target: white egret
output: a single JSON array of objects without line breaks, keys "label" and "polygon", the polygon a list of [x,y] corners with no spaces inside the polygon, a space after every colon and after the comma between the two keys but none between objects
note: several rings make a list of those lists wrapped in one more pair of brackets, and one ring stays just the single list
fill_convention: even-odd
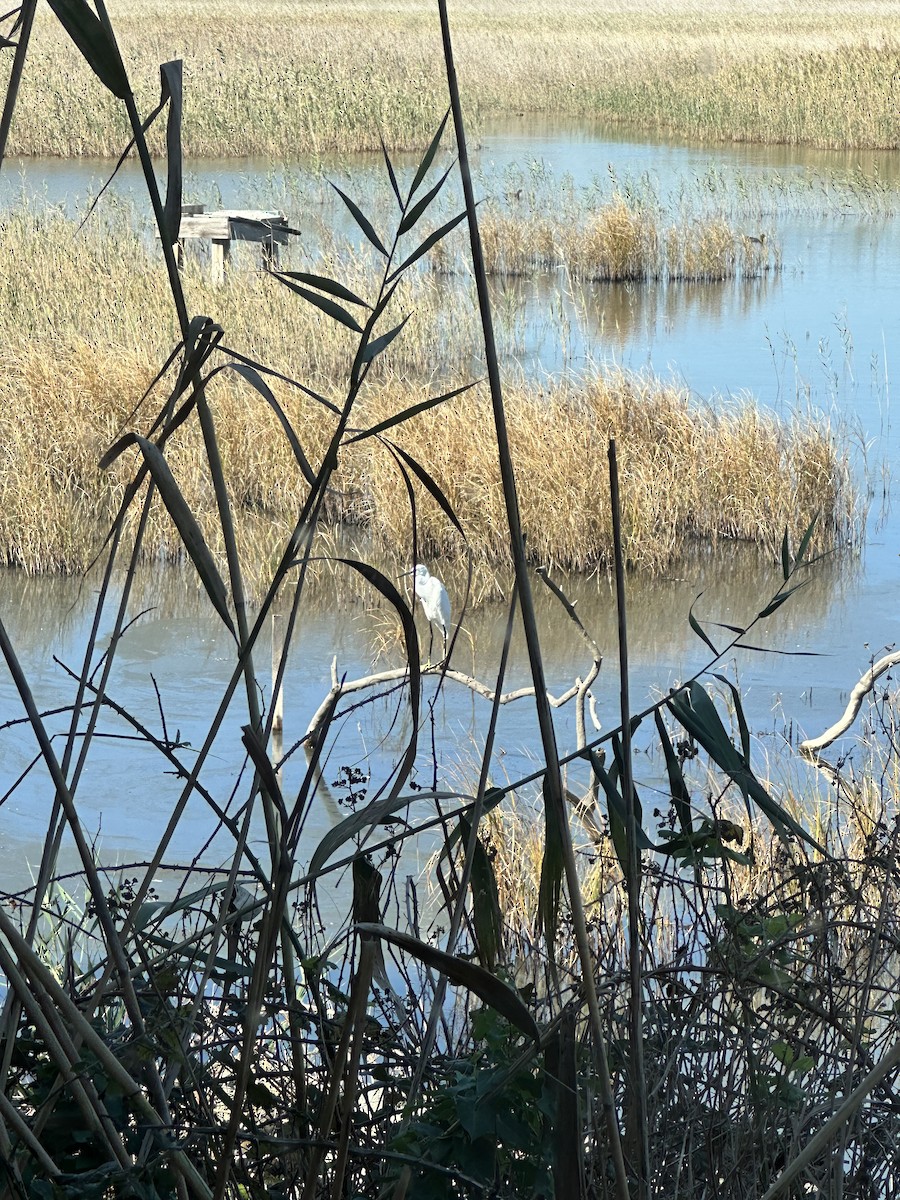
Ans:
[{"label": "white egret", "polygon": [[442,634],[444,654],[446,656],[451,616],[451,606],[448,592],[440,579],[432,575],[424,564],[419,563],[412,571],[405,573],[415,575],[414,588],[416,596],[420,599],[425,614],[430,624],[436,626]]}]

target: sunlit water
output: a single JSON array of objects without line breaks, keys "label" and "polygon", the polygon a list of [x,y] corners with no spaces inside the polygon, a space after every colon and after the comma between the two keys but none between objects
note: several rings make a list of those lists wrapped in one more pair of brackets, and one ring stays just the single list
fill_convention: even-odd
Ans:
[{"label": "sunlit water", "polygon": [[[818,567],[808,585],[753,640],[811,657],[745,654],[734,665],[763,752],[783,746],[783,735],[814,734],[837,719],[850,689],[872,658],[893,643],[900,599],[897,524],[892,515],[890,465],[896,460],[896,433],[891,418],[891,379],[899,332],[900,244],[896,217],[842,211],[828,202],[810,216],[790,204],[745,214],[751,231],[764,230],[782,246],[783,271],[746,284],[568,287],[559,277],[498,286],[498,302],[523,306],[530,316],[517,364],[529,372],[579,372],[604,362],[675,378],[700,397],[752,395],[784,416],[809,409],[850,429],[875,495],[861,558]],[[501,195],[516,180],[571,177],[576,187],[589,188],[597,178],[647,178],[669,195],[723,171],[748,186],[777,172],[785,178],[844,178],[858,166],[889,181],[898,171],[897,156],[845,157],[757,147],[714,148],[640,142],[580,128],[506,129],[488,135],[475,159],[482,194]],[[233,648],[189,575],[160,568],[143,582],[140,605],[153,608],[128,631],[118,651],[108,694],[160,735],[163,713],[169,733],[198,748],[233,667]],[[753,551],[716,560],[696,555],[659,581],[630,581],[632,707],[637,710],[705,662],[707,654],[687,625],[687,609],[702,590],[696,612],[706,620],[747,621],[778,586],[778,573]],[[181,784],[153,750],[119,738],[130,731],[107,712],[77,793],[80,816],[105,862],[141,861],[156,844]],[[397,661],[376,653],[391,625],[390,614],[322,584],[303,615],[286,687],[286,746],[300,736],[329,687],[332,661],[351,679]],[[8,571],[0,575],[0,610],[40,706],[48,711],[71,701],[74,688],[52,655],[78,670],[94,599],[91,583],[28,579]],[[372,767],[371,795],[384,782],[409,730],[403,700],[392,696],[342,718],[323,775],[329,784],[344,766]],[[38,857],[53,794],[44,770],[36,765],[0,807],[0,873],[5,891],[26,885]],[[217,205],[258,207],[299,189],[331,197],[322,173],[278,170],[252,163],[193,166],[190,196]],[[471,790],[488,706],[457,685],[448,684],[433,706],[440,786]],[[613,595],[607,580],[572,580],[567,583],[583,620],[604,650],[604,668],[595,690],[604,728],[617,724],[618,689]],[[7,202],[25,186],[71,207],[99,184],[102,164],[42,163],[8,171],[0,194]],[[550,689],[559,694],[589,667],[585,646],[549,598],[539,598]],[[521,700],[502,709],[494,777],[514,780],[534,770],[539,747],[531,703]],[[248,782],[240,778],[242,707],[236,700],[201,780],[221,804],[241,804]],[[488,606],[466,615],[457,664],[492,682],[502,640],[503,606]],[[226,834],[205,845],[214,824],[203,802],[191,800],[165,860],[180,863],[199,852],[210,866],[228,856]],[[0,729],[0,791],[7,792],[37,754],[29,731],[20,725]],[[303,858],[340,816],[341,788],[322,789],[303,838]],[[365,190],[382,170],[379,159],[326,165],[327,172]],[[0,672],[0,726],[22,714],[11,680]],[[658,765],[638,758],[646,803],[654,804]],[[431,782],[431,731],[426,723],[417,777],[424,786]],[[556,714],[561,750],[573,748],[572,706]],[[284,769],[285,794],[296,792],[304,768],[298,753]],[[527,677],[523,648],[516,642],[508,686],[520,686]],[[262,695],[268,698],[268,643],[257,660]],[[68,725],[63,714],[48,717],[48,729],[59,736]],[[414,874],[434,842],[404,864]],[[136,187],[135,174],[126,169],[116,187]],[[252,838],[262,852],[263,829],[257,823]]]}]

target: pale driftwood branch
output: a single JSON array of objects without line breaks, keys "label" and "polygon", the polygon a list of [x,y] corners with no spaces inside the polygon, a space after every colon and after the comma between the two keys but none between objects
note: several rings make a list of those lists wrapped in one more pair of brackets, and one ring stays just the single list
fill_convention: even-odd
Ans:
[{"label": "pale driftwood branch", "polygon": [[[352,680],[341,681],[337,678],[336,659],[332,662],[332,687],[313,716],[302,741],[308,741],[314,737],[334,701],[346,695],[387,684],[400,683],[408,677],[408,669],[403,667],[377,672]],[[461,684],[492,703],[496,693],[490,687],[471,675],[452,669],[443,670],[440,664],[422,668],[422,675],[441,675],[445,678]],[[561,707],[577,696],[584,693],[596,677],[599,670],[599,663],[595,662],[585,684],[578,682],[557,697],[547,693],[549,703],[554,707]],[[501,694],[498,702],[503,705],[534,695],[534,687],[525,687]]]},{"label": "pale driftwood branch", "polygon": [[597,710],[596,699],[593,692],[589,692],[587,696],[590,716],[596,732],[601,732],[602,726]]},{"label": "pale driftwood branch", "polygon": [[853,689],[845,711],[841,718],[818,737],[805,740],[799,746],[800,753],[810,759],[815,760],[819,751],[829,746],[850,727],[856,718],[863,700],[871,691],[880,676],[900,663],[900,651],[895,651],[879,659],[862,677]]}]

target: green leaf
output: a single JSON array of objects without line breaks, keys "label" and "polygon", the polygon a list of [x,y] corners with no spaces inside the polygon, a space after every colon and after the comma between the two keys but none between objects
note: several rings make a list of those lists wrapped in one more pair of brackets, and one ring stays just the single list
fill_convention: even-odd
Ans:
[{"label": "green leaf", "polygon": [[361,335],[364,331],[352,315],[335,302],[326,297],[315,293],[293,282],[285,273],[274,271],[270,273],[290,289],[337,321],[353,331]]},{"label": "green leaf", "polygon": [[277,775],[270,759],[266,745],[262,741],[257,731],[250,724],[242,727],[242,742],[256,770],[263,793],[274,803],[280,815],[283,825],[286,821],[287,813]]},{"label": "green leaf", "polygon": [[451,165],[436,184],[407,211],[401,221],[398,230],[398,236],[402,236],[414,227],[422,215],[443,187],[455,163]]},{"label": "green leaf", "polygon": [[279,271],[278,275],[316,288],[340,299],[370,309],[370,305],[341,283],[328,277],[299,271]]},{"label": "green leaf", "polygon": [[[481,964],[489,971],[494,971],[501,951],[503,928],[497,882],[493,867],[480,838],[476,837],[470,876],[470,884],[472,896],[474,932]],[[464,846],[468,846],[471,833],[471,824],[465,816],[459,815],[459,833]]]},{"label": "green leaf", "polygon": [[370,437],[376,436],[397,425],[425,411],[459,395],[469,390],[476,385],[476,381],[410,406],[394,416],[388,418],[348,439],[346,444],[350,445]]},{"label": "green leaf", "polygon": [[827,852],[789,813],[770,796],[730,741],[713,703],[700,684],[695,680],[690,686],[690,704],[679,694],[673,694],[667,702],[669,709],[722,770],[733,780],[748,803],[752,800],[783,838],[789,831],[829,858]]},{"label": "green leaf", "polygon": [[791,562],[789,548],[789,532],[786,526],[784,533],[781,548],[781,562],[784,582],[787,582],[790,577],[791,569]]},{"label": "green leaf", "polygon": [[183,184],[181,135],[183,110],[183,91],[182,60],[175,60],[160,65],[161,93],[160,104],[169,103],[166,131],[167,181],[161,236],[167,239],[169,245],[173,245],[179,237],[182,209]]},{"label": "green leaf", "polygon": [[353,888],[352,918],[355,923],[373,922],[380,923],[382,919],[380,899],[382,876],[366,856],[360,856],[355,859],[352,866]]},{"label": "green leaf", "polygon": [[395,338],[401,331],[409,319],[408,314],[396,327],[375,339],[366,346],[361,355],[361,362],[365,363],[373,361]]},{"label": "green leaf", "polygon": [[[607,809],[610,825],[610,833],[616,855],[623,873],[627,879],[629,872],[629,862],[627,828],[627,813],[625,801],[618,789],[617,782],[620,776],[620,769],[618,763],[612,772],[607,772],[598,755],[592,750],[589,755],[592,768],[603,789],[607,799]],[[647,836],[640,823],[639,814],[639,805],[635,794],[635,822],[636,838],[639,850],[653,850],[658,849]]]},{"label": "green leaf", "polygon": [[818,519],[818,513],[812,519],[806,530],[802,536],[794,562],[795,567],[800,565],[804,562]]},{"label": "green leaf", "polygon": [[426,175],[434,159],[451,111],[449,107],[438,128],[417,169],[408,195],[407,204],[410,201]]},{"label": "green leaf", "polygon": [[238,352],[234,348],[222,345],[221,350],[239,362],[251,367],[262,375],[267,375],[297,389],[329,410],[334,416],[341,417],[342,411],[340,407],[320,394],[290,377]]},{"label": "green leaf", "polygon": [[392,449],[414,473],[438,504],[444,513],[466,542],[468,541],[465,532],[450,503],[441,489],[431,476],[421,465],[399,446],[393,443],[389,443]]},{"label": "green leaf", "polygon": [[162,500],[178,531],[187,552],[193,563],[210,600],[230,632],[234,635],[234,627],[228,608],[226,589],[197,522],[186,501],[162,453],[156,445],[139,435],[133,435],[134,440],[141,450],[146,464],[159,491]]},{"label": "green leaf", "polygon": [[792,594],[806,586],[806,580],[784,591],[778,593],[758,615],[758,619],[766,618],[783,605]]},{"label": "green leaf", "polygon": [[710,649],[716,658],[720,654],[709,637],[704,631],[694,616],[693,611],[694,606],[703,594],[702,591],[696,598],[689,610],[688,616],[689,624],[692,629]]},{"label": "green leaf", "polygon": [[556,804],[551,803],[549,786],[545,775],[543,788],[545,820],[544,848],[539,889],[539,920],[549,947],[554,945],[556,937],[562,881],[564,870],[564,837],[561,822],[566,818]]},{"label": "green leaf", "polygon": [[220,881],[180,896],[176,900],[158,901],[145,901],[138,908],[134,921],[134,929],[143,931],[151,921],[161,921],[172,914],[182,912],[198,904],[212,895],[225,890],[228,881]]},{"label": "green leaf", "polygon": [[48,4],[87,63],[108,90],[120,99],[126,99],[131,90],[118,48],[108,31],[85,0],[48,0]]},{"label": "green leaf", "polygon": [[682,831],[689,835],[693,829],[690,793],[683,775],[680,764],[671,744],[669,736],[659,710],[655,708],[654,717],[666,765],[671,797],[677,818]]},{"label": "green leaf", "polygon": [[307,873],[311,877],[317,876],[328,861],[339,848],[375,826],[395,823],[398,814],[420,800],[436,801],[459,800],[468,802],[472,799],[460,793],[439,791],[417,791],[411,794],[386,797],[372,802],[349,816],[327,831],[314,850]]},{"label": "green leaf", "polygon": [[335,184],[330,184],[342,199],[361,230],[374,247],[387,259],[388,252],[369,221],[352,199]]},{"label": "green leaf", "polygon": [[685,701],[682,693],[672,696],[668,702],[670,709],[682,724],[695,738],[719,766],[726,771],[740,770],[743,765],[737,751],[731,741],[712,700],[696,680],[690,684],[688,692],[689,701]]},{"label": "green leaf", "polygon": [[412,253],[393,271],[389,277],[392,281],[411,265],[426,253],[467,216],[467,211],[463,210],[457,215],[427,237],[423,243]]},{"label": "green leaf", "polygon": [[538,1045],[540,1041],[539,1031],[533,1017],[516,992],[483,967],[433,947],[409,934],[380,925],[367,923],[355,926],[359,932],[388,941],[417,958],[431,968],[444,974],[454,983],[472,992],[502,1015],[512,1024]]},{"label": "green leaf", "polygon": [[397,200],[401,213],[403,209],[403,203],[396,176],[383,136],[379,134],[380,143],[391,186]]},{"label": "green leaf", "polygon": [[749,727],[744,713],[740,691],[732,681],[720,673],[714,673],[714,677],[730,689],[732,700],[741,738],[742,751],[745,761],[749,764],[751,751]]}]

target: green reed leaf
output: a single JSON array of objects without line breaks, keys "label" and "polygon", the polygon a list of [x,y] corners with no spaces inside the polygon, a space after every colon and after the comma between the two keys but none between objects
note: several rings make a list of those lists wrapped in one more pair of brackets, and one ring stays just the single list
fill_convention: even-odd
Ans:
[{"label": "green reed leaf", "polygon": [[286,273],[274,271],[270,273],[291,290],[332,318],[356,333],[362,335],[363,330],[354,317],[341,306],[327,297],[300,286],[288,277]]},{"label": "green reed leaf", "polygon": [[424,242],[397,267],[391,274],[390,279],[394,279],[426,253],[454,228],[466,218],[467,214],[465,209],[426,238]]},{"label": "green reed leaf", "polygon": [[[481,839],[476,836],[470,879],[474,933],[480,959],[483,966],[490,971],[494,970],[502,949],[503,925],[497,881],[493,866]],[[471,835],[471,823],[464,815],[459,816],[459,835],[463,845],[468,846]]]},{"label": "green reed leaf", "polygon": [[728,772],[740,770],[743,765],[739,755],[731,741],[713,702],[702,686],[695,679],[689,686],[687,700],[683,692],[673,694],[667,702],[669,708],[687,731],[692,734],[717,765]]},{"label": "green reed leaf", "polygon": [[388,443],[394,451],[412,471],[438,504],[444,513],[466,542],[468,541],[464,530],[450,502],[443,491],[428,472],[410,455],[395,443]]},{"label": "green reed leaf", "polygon": [[279,277],[292,279],[318,289],[347,302],[371,309],[370,305],[341,283],[328,277],[301,271],[281,271],[277,273]]},{"label": "green reed leaf", "polygon": [[784,591],[778,593],[765,607],[758,615],[758,619],[766,618],[783,605],[789,598],[793,594],[797,591],[806,586],[806,580]]},{"label": "green reed leaf", "polygon": [[349,445],[383,433],[387,430],[410,419],[415,416],[463,393],[475,386],[478,380],[453,390],[417,403],[365,430],[347,439],[345,444]]},{"label": "green reed leaf", "polygon": [[817,513],[810,522],[807,528],[802,536],[794,562],[795,568],[804,562],[811,542],[818,519]]},{"label": "green reed leaf", "polygon": [[544,842],[539,889],[538,913],[540,926],[549,945],[554,945],[557,931],[562,882],[564,871],[564,836],[560,822],[566,818],[558,805],[552,802],[550,788],[545,777],[543,788],[545,821]]},{"label": "green reed leaf", "polygon": [[421,800],[432,801],[452,801],[461,800],[467,802],[472,799],[460,793],[423,791],[410,794],[386,797],[372,802],[349,816],[327,831],[314,850],[307,872],[310,877],[317,876],[335,852],[341,847],[374,827],[399,822],[406,824],[405,817],[398,817],[412,804]]},{"label": "green reed leaf", "polygon": [[450,108],[448,108],[431,142],[419,164],[408,195],[407,203],[409,203],[430,168],[436,154],[445,128],[451,112]]},{"label": "green reed leaf", "polygon": [[387,149],[383,136],[379,133],[379,138],[384,159],[390,183],[401,211],[403,210],[403,202],[397,181],[396,174]]},{"label": "green reed leaf", "polygon": [[125,99],[130,93],[129,81],[117,46],[106,28],[93,11],[86,0],[48,0],[48,4],[87,63],[108,90],[120,99]]},{"label": "green reed leaf", "polygon": [[714,644],[693,615],[693,608],[703,593],[701,592],[695,599],[689,610],[688,617],[690,627],[696,633],[712,652],[716,658],[719,653]]},{"label": "green reed leaf", "polygon": [[181,60],[174,60],[160,65],[161,91],[161,104],[169,103],[166,132],[167,184],[163,215],[163,228],[159,233],[168,240],[168,245],[174,245],[179,236],[181,219],[183,188],[181,132],[183,111],[183,77]]},{"label": "green reed leaf", "polygon": [[483,967],[436,948],[411,935],[379,924],[362,923],[355,926],[359,933],[387,941],[417,958],[427,966],[447,976],[450,981],[470,991],[503,1016],[513,1025],[537,1044],[540,1040],[539,1031],[533,1017],[516,992]]},{"label": "green reed leaf", "polygon": [[271,389],[255,368],[246,363],[229,363],[226,368],[234,371],[247,381],[265,400],[277,416],[303,476],[311,486],[315,484],[316,476],[306,456],[291,424]]},{"label": "green reed leaf", "polygon": [[226,589],[197,522],[180,489],[162,453],[155,444],[136,434],[131,436],[140,449],[162,500],[178,531],[185,548],[214,607],[233,636],[234,627],[228,608]]},{"label": "green reed leaf", "polygon": [[398,229],[398,236],[402,236],[416,225],[422,215],[443,187],[455,163],[453,163],[434,186],[407,211],[402,219]]},{"label": "green reed leaf", "polygon": [[366,345],[361,355],[361,363],[367,363],[373,361],[378,355],[382,353],[401,331],[409,319],[409,313],[400,323],[388,332],[376,338]]},{"label": "green reed leaf", "polygon": [[389,257],[388,252],[372,225],[352,199],[335,184],[330,184],[342,199],[359,227],[370,242],[385,258]]},{"label": "green reed leaf", "polygon": [[744,711],[740,692],[733,682],[724,675],[719,673],[714,673],[714,677],[730,689],[736,718],[741,738],[742,751],[745,761],[749,764],[751,749],[749,728]]},{"label": "green reed leaf", "polygon": [[682,831],[689,835],[693,829],[690,793],[678,760],[659,710],[655,708],[654,717],[666,765],[669,787],[675,813]]}]

